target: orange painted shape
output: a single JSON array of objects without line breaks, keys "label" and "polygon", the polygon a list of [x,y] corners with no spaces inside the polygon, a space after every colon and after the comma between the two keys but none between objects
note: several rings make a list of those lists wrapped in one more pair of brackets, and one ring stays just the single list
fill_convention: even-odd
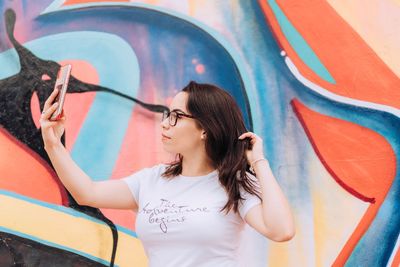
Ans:
[{"label": "orange painted shape", "polygon": [[309,109],[297,100],[293,100],[292,104],[308,135],[316,152],[323,163],[328,170],[336,179],[340,179],[347,187],[353,189],[355,192],[368,198],[375,198],[383,199],[391,185],[395,176],[396,166],[396,159],[395,154],[391,146],[384,137],[372,130],[350,122],[320,114]]},{"label": "orange painted shape", "polygon": [[79,134],[79,132],[85,120],[87,115],[96,95],[96,92],[86,92],[88,93],[69,94],[65,101],[64,111],[67,119],[65,124],[66,132],[66,146],[67,150],[71,152],[74,144]]},{"label": "orange painted shape", "polygon": [[361,100],[388,105],[398,108],[400,107],[400,91],[396,89],[400,87],[400,80],[365,42],[336,12],[326,1],[306,0],[302,1],[290,0],[276,2],[299,33],[305,40],[336,81],[336,84],[332,84],[320,78],[306,65],[302,61],[291,46],[282,32],[273,12],[265,0],[259,0],[260,5],[277,40],[299,70],[308,79],[337,94]]},{"label": "orange painted shape", "polygon": [[70,59],[72,60],[67,60],[59,62],[60,65],[72,64],[71,73],[71,75],[77,79],[78,79],[83,82],[93,84],[98,84],[99,82],[99,76],[95,67],[90,64],[89,62],[81,60],[74,60]]},{"label": "orange painted shape", "polygon": [[31,115],[35,125],[38,130],[40,127],[39,118],[40,120],[41,113],[38,96],[37,95],[36,91],[35,91],[32,96],[31,99],[31,104],[30,102],[31,110]]},{"label": "orange painted shape", "polygon": [[115,224],[124,227],[133,231],[135,231],[135,223],[136,217],[135,213],[131,210],[127,210],[107,209],[101,209],[101,212]]},{"label": "orange painted shape", "polygon": [[[96,95],[96,92],[88,92],[86,93],[80,93],[68,94],[65,99],[64,110],[66,118],[67,118],[65,128],[66,126],[66,146],[67,150],[71,151],[74,144],[81,128],[83,124]],[[62,65],[67,64],[72,64],[71,75],[75,78],[85,83],[94,84],[96,85],[99,84],[99,76],[96,69],[89,63],[85,61],[79,60],[67,60],[58,63]]]},{"label": "orange painted shape", "polygon": [[391,267],[399,267],[400,265],[400,247],[397,251],[395,256],[392,262]]},{"label": "orange painted shape", "polygon": [[358,198],[372,203],[369,207],[335,261],[333,266],[343,266],[359,241],[375,217],[395,177],[396,169],[396,159],[395,154],[390,144],[386,141],[384,137],[369,129],[353,123],[324,115],[311,110],[302,104],[297,100],[293,100],[292,105],[316,153],[326,168],[339,185]]},{"label": "orange painted shape", "polygon": [[52,170],[42,159],[27,147],[12,136],[2,128],[0,128],[0,174],[0,189],[10,191],[39,200],[59,205],[63,204],[63,197],[59,185],[55,179],[57,179],[54,172]]}]

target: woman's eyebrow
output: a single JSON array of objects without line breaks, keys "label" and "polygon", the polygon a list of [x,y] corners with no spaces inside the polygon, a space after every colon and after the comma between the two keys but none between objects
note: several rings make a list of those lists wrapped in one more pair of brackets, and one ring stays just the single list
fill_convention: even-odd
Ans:
[{"label": "woman's eyebrow", "polygon": [[183,110],[179,109],[174,109],[170,111],[179,111],[183,113],[185,113]]}]

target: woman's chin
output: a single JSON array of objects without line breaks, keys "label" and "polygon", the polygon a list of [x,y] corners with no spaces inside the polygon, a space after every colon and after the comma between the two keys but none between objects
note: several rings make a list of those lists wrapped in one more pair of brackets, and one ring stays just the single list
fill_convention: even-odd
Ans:
[{"label": "woman's chin", "polygon": [[166,144],[165,142],[161,143],[163,144],[163,150],[168,153],[175,154],[177,153],[170,144]]}]

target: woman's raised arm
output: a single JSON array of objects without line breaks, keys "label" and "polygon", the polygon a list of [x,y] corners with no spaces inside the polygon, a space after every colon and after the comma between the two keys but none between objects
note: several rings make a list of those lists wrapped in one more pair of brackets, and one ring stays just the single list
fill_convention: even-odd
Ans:
[{"label": "woman's raised arm", "polygon": [[115,180],[96,182],[92,181],[90,177],[74,162],[69,153],[62,144],[60,139],[64,131],[64,127],[66,118],[64,113],[60,120],[56,121],[50,121],[51,114],[57,109],[57,103],[52,104],[58,92],[57,90],[54,90],[45,103],[43,111],[40,120],[41,128],[45,149],[53,165],[58,176],[64,185],[79,204],[100,208],[130,209],[137,210],[137,204],[129,189],[127,184],[121,180]]}]

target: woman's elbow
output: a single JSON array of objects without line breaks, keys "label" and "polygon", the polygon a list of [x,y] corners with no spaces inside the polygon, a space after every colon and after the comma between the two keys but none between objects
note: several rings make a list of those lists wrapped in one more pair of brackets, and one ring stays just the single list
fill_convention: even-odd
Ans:
[{"label": "woman's elbow", "polygon": [[295,235],[295,230],[293,229],[291,230],[290,230],[283,232],[282,233],[271,238],[270,239],[276,242],[285,242],[291,240]]},{"label": "woman's elbow", "polygon": [[75,196],[74,198],[77,203],[82,206],[93,206],[93,202],[89,197],[79,196]]}]

